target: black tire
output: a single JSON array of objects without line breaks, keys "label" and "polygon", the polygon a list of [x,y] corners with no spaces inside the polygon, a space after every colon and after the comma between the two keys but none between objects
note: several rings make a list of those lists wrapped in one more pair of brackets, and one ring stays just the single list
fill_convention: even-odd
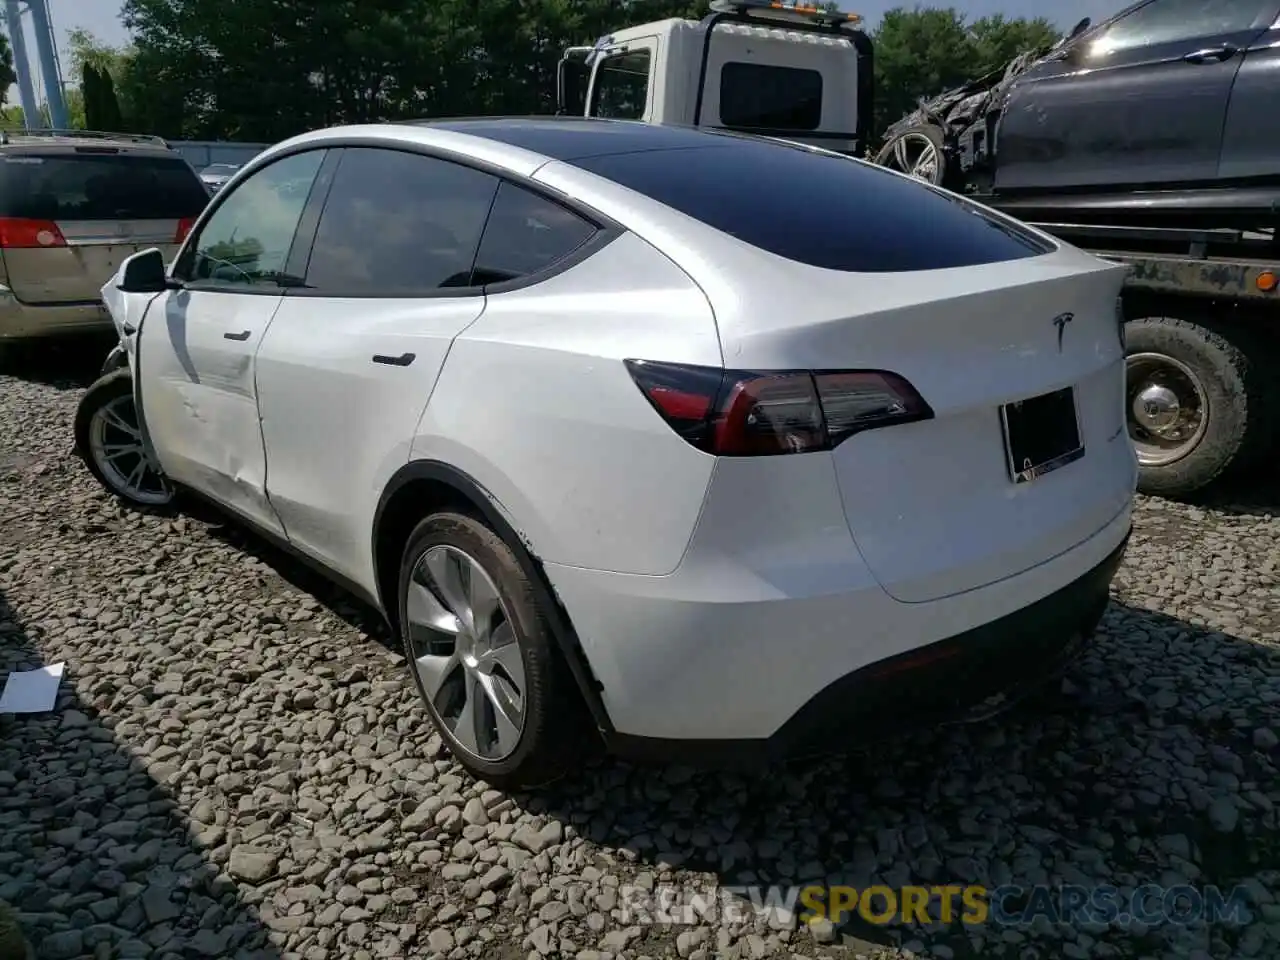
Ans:
[{"label": "black tire", "polygon": [[[402,641],[408,668],[434,726],[456,760],[474,777],[502,789],[532,789],[562,778],[583,762],[586,748],[591,747],[585,708],[571,672],[562,656],[530,578],[512,549],[483,522],[466,514],[443,511],[424,518],[411,533],[401,559],[397,600]],[[496,587],[514,633],[523,665],[525,687],[522,698],[524,719],[516,748],[502,759],[489,760],[463,748],[428,696],[414,661],[418,655],[408,613],[408,592],[415,567],[430,549],[442,546],[457,549],[478,563]]]},{"label": "black tire", "polygon": [[[1138,489],[1143,493],[1179,499],[1202,491],[1218,480],[1253,465],[1269,445],[1274,401],[1269,385],[1263,382],[1266,373],[1256,365],[1261,345],[1241,330],[1212,326],[1208,320],[1196,323],[1172,317],[1155,316],[1132,320],[1126,324],[1126,353],[1131,358],[1138,354],[1156,354],[1180,362],[1195,375],[1207,401],[1205,429],[1198,442],[1181,457],[1163,465],[1140,465]],[[1131,417],[1127,398],[1126,415]]]},{"label": "black tire", "polygon": [[95,457],[93,438],[95,417],[99,411],[111,404],[118,404],[124,410],[133,411],[133,387],[130,369],[124,368],[101,377],[88,388],[77,407],[73,430],[75,451],[84,461],[90,472],[106,490],[118,499],[133,507],[155,510],[165,510],[174,504],[174,492],[170,486],[166,499],[147,498],[134,494]]},{"label": "black tire", "polygon": [[[882,147],[875,157],[875,164],[895,169],[899,168],[894,159],[894,152],[901,141],[924,136],[932,144],[937,156],[936,169],[931,177],[919,177],[936,186],[943,186],[947,181],[948,167],[944,133],[937,125],[927,123],[912,126],[892,136]],[[907,173],[910,171],[900,170],[899,172]]]}]

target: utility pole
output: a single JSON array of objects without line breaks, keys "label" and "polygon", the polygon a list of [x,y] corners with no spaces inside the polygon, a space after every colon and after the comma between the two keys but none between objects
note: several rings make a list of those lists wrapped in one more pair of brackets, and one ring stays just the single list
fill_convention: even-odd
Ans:
[{"label": "utility pole", "polygon": [[55,42],[47,0],[26,0],[31,16],[52,128],[65,130],[68,125],[61,78],[57,58]]},{"label": "utility pole", "polygon": [[30,73],[29,62],[22,25],[19,0],[4,0],[4,16],[14,58],[14,65],[20,93],[20,101],[24,116],[24,126],[30,128],[43,126],[42,116],[35,95]]},{"label": "utility pole", "polygon": [[3,0],[3,13],[13,53],[24,119],[26,128],[42,128],[46,126],[42,112],[35,96],[31,67],[22,20],[22,8],[24,4],[31,15],[40,71],[42,76],[51,127],[67,128],[67,117],[52,25],[46,0]]}]

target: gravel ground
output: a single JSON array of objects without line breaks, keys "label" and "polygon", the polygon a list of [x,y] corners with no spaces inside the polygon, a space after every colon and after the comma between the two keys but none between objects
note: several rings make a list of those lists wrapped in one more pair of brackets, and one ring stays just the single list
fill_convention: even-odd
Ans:
[{"label": "gravel ground", "polygon": [[[0,898],[15,905],[38,957],[525,958],[856,956],[1019,957],[1274,957],[1280,954],[1280,775],[1280,587],[1280,521],[1262,505],[1191,507],[1145,499],[1100,641],[1058,690],[1003,717],[756,779],[605,763],[547,795],[514,797],[468,781],[444,753],[413,693],[402,661],[369,612],[215,516],[150,517],[120,510],[70,455],[70,421],[83,382],[40,373],[0,378],[0,670],[66,660],[68,672],[52,715],[0,718]],[[794,882],[825,877],[837,882],[1033,884],[1243,884],[1254,918],[1245,925],[969,927],[797,927],[780,914],[683,926],[639,924],[620,909],[619,895],[632,885]]]}]

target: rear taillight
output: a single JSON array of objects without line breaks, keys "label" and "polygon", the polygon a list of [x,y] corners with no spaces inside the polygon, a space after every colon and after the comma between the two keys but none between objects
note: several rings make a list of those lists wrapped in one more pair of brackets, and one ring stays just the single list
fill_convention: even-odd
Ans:
[{"label": "rear taillight", "polygon": [[0,248],[11,249],[32,249],[66,247],[66,241],[56,222],[21,218],[0,218]]},{"label": "rear taillight", "polygon": [[627,369],[650,403],[676,432],[698,449],[717,456],[762,456],[829,450],[857,432],[932,418],[933,412],[916,390],[902,377],[885,371],[808,371],[752,372],[626,359]]},{"label": "rear taillight", "polygon": [[174,240],[174,243],[180,244],[184,241],[194,225],[195,221],[194,217],[190,217],[179,220]]}]

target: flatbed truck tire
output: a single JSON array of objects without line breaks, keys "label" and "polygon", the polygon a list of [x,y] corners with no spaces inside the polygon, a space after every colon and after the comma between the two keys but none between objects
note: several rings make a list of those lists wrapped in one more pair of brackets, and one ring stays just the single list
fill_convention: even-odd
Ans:
[{"label": "flatbed truck tire", "polygon": [[[1265,382],[1264,352],[1270,349],[1236,325],[1223,325],[1198,316],[1196,322],[1171,316],[1150,316],[1128,321],[1125,328],[1128,368],[1125,419],[1139,456],[1138,492],[1169,498],[1185,498],[1202,491],[1221,478],[1238,472],[1253,464],[1270,444],[1275,403],[1274,389]],[[1159,445],[1148,442],[1155,434],[1145,432],[1140,423],[1150,423],[1159,405],[1143,401],[1149,394],[1156,402],[1186,381],[1189,373],[1199,396],[1193,398],[1201,409],[1203,422],[1182,446],[1150,452]],[[1140,371],[1160,370],[1162,359],[1170,372],[1149,377]]]}]

